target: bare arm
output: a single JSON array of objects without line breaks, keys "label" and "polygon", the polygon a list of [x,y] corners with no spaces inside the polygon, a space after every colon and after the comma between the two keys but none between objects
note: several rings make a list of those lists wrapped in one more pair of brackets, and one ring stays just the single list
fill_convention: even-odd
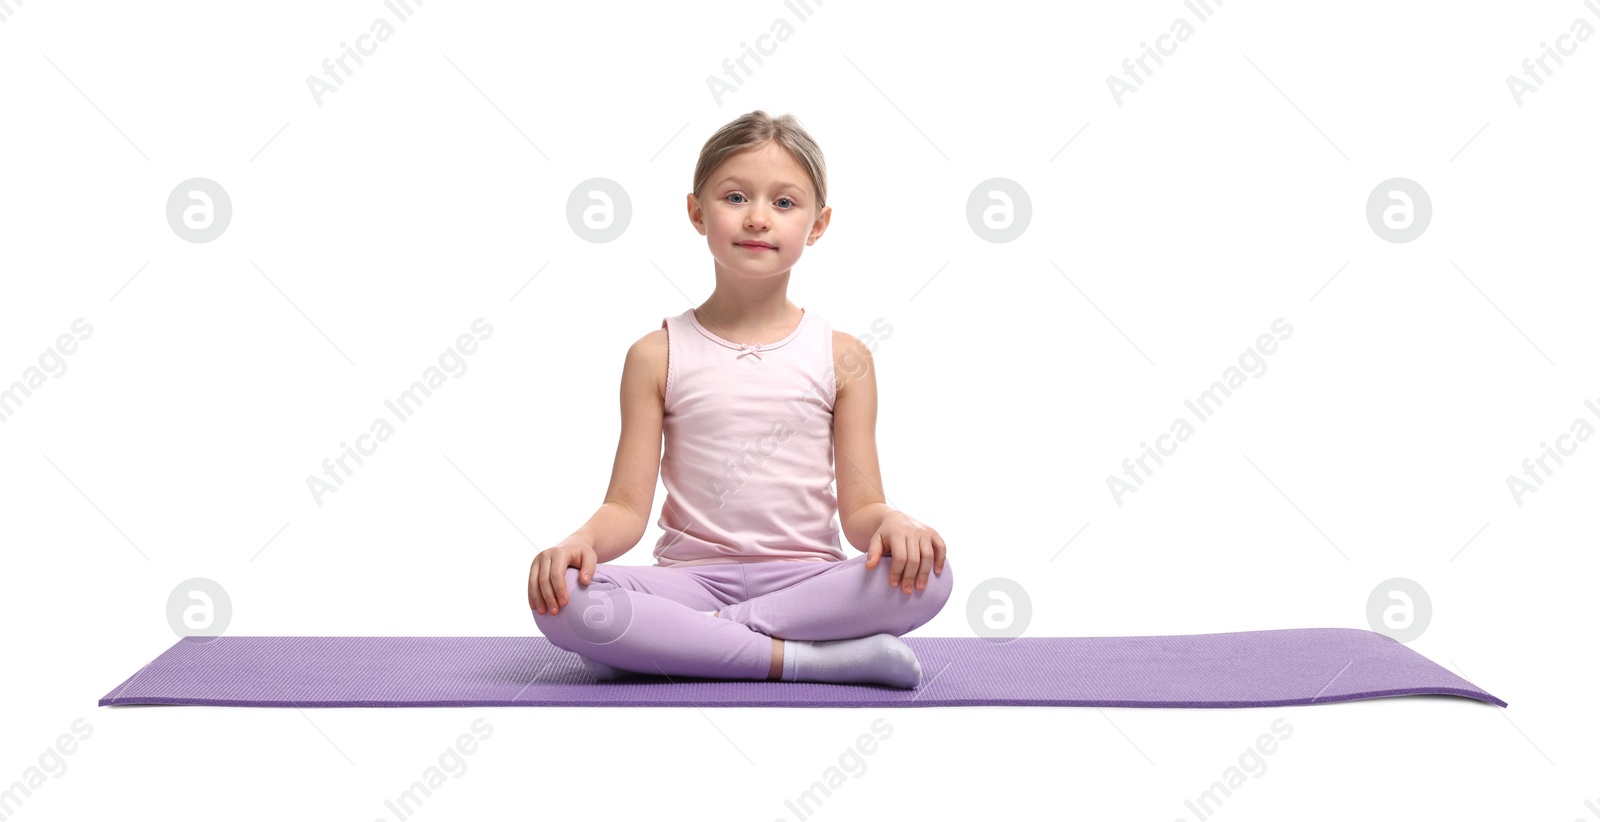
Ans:
[{"label": "bare arm", "polygon": [[864,567],[875,568],[885,554],[891,557],[888,579],[908,595],[917,589],[926,589],[928,573],[941,574],[945,567],[946,545],[937,531],[886,503],[879,471],[875,438],[877,395],[873,362],[869,350],[856,338],[836,331],[835,340],[835,370],[842,380],[834,403],[835,463],[841,526],[850,543],[869,557]]},{"label": "bare arm", "polygon": [[657,329],[632,344],[626,355],[620,389],[621,430],[610,483],[603,503],[587,522],[569,537],[587,540],[594,548],[597,562],[604,563],[616,559],[631,550],[643,536],[653,504],[661,457],[667,343],[665,330]]},{"label": "bare arm", "polygon": [[587,521],[567,539],[582,539],[592,545],[595,551],[597,563],[605,563],[621,557],[635,546],[643,534],[648,514],[639,514],[624,501],[613,499],[608,495],[607,499]]},{"label": "bare arm", "polygon": [[894,509],[887,505],[882,487],[875,437],[877,394],[873,361],[869,350],[855,337],[840,331],[834,331],[835,369],[840,384],[834,406],[835,467],[841,527],[847,541],[859,551],[866,552],[873,534],[878,531],[886,515]]}]

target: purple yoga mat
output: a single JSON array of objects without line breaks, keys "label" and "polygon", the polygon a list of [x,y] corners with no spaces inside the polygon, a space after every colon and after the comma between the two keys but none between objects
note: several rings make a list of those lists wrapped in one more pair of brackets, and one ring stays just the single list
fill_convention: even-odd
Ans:
[{"label": "purple yoga mat", "polygon": [[1252,707],[1311,704],[1417,694],[1459,695],[1505,707],[1506,703],[1389,637],[1362,629],[1316,628],[1167,636],[1117,637],[1021,637],[1002,643],[979,638],[906,637],[922,665],[923,681],[915,691],[868,685],[722,680],[660,675],[596,682],[576,655],[553,646],[543,637],[305,637],[229,636],[183,639],[98,701],[100,705],[152,704],[290,707],[555,706],[628,706],[923,707],[995,705],[1161,707]]}]

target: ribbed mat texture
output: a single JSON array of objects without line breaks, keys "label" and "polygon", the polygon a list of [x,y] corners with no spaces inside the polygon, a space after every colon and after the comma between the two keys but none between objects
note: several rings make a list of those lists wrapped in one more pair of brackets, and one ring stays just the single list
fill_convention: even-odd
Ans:
[{"label": "ribbed mat texture", "polygon": [[577,657],[539,637],[319,637],[232,636],[184,638],[99,700],[100,705],[152,704],[281,707],[614,706],[921,707],[999,705],[1223,708],[1298,705],[1420,694],[1456,695],[1506,707],[1504,702],[1391,638],[1362,629],[1314,628],[1185,635],[1126,637],[1023,637],[1001,642],[977,638],[906,637],[922,666],[922,684],[913,691],[879,686],[767,681],[730,681],[656,675],[597,683]]}]

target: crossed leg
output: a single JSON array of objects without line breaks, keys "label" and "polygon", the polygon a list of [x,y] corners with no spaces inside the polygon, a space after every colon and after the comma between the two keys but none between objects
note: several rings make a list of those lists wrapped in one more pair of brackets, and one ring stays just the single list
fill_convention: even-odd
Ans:
[{"label": "crossed leg", "polygon": [[745,569],[748,597],[722,608],[717,618],[737,622],[765,635],[784,639],[807,640],[838,640],[886,633],[901,636],[931,620],[943,607],[953,590],[953,570],[948,560],[940,574],[929,573],[927,588],[909,593],[890,585],[891,558],[884,555],[875,568],[866,568],[867,555],[861,553],[845,561],[832,563],[771,562],[750,564]]},{"label": "crossed leg", "polygon": [[[889,584],[889,559],[881,558],[877,569],[865,569],[866,554],[842,562],[826,563],[800,562],[727,563],[684,567],[599,565],[589,586],[578,584],[576,567],[565,571],[569,605],[556,613],[534,614],[539,628],[553,644],[603,664],[629,671],[728,679],[779,679],[783,673],[783,640],[836,640],[888,633],[900,636],[937,615],[951,593],[953,574],[948,562],[942,574],[928,576],[928,588],[907,594]],[[705,612],[717,609],[716,618]]]},{"label": "crossed leg", "polygon": [[540,630],[554,645],[605,665],[638,673],[730,679],[765,679],[770,671],[773,640],[731,620],[714,619],[706,612],[734,601],[734,592],[721,584],[707,584],[686,569],[655,566],[624,566],[600,563],[587,587],[577,582],[578,568],[567,568],[564,577],[569,599],[566,607],[533,616]]}]

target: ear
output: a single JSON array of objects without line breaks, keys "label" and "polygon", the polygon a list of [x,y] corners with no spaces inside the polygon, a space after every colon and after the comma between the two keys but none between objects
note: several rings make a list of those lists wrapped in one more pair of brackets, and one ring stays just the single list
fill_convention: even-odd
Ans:
[{"label": "ear", "polygon": [[689,218],[692,224],[701,235],[706,235],[706,230],[704,223],[704,215],[699,203],[698,199],[694,193],[687,194],[687,209]]},{"label": "ear", "polygon": [[831,219],[832,206],[827,206],[822,209],[813,225],[807,240],[807,245],[813,245],[824,234]]}]

